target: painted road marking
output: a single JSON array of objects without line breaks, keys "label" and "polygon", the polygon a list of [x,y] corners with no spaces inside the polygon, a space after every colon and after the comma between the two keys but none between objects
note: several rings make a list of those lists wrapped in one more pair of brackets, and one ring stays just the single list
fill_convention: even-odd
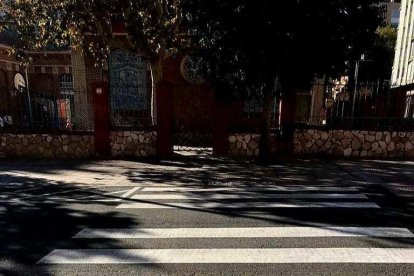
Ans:
[{"label": "painted road marking", "polygon": [[[140,187],[136,187],[126,190],[110,192],[102,194],[95,194],[86,196],[82,196],[77,198],[68,198],[63,196],[59,196],[67,193],[80,191],[87,190],[93,190],[99,187],[95,185],[93,186],[73,189],[69,189],[64,191],[60,191],[56,192],[37,195],[31,195],[25,194],[25,196],[19,198],[19,200],[25,200],[29,199],[31,200],[35,199],[42,200],[42,202],[53,202],[57,201],[70,202],[86,201],[97,202],[119,202],[127,198],[142,188]],[[1,199],[0,202],[15,202],[16,200],[15,198],[11,199]],[[111,197],[109,198],[98,198],[100,197]],[[103,192],[98,190],[95,192]],[[115,194],[122,194],[118,196]],[[45,199],[42,197],[48,197]]]},{"label": "painted road marking", "polygon": [[238,194],[214,194],[210,195],[194,194],[141,194],[133,196],[132,199],[139,200],[188,200],[207,199],[216,200],[239,199],[368,199],[367,195],[361,194],[349,194],[327,193],[320,193],[308,194],[304,193],[284,194],[251,194],[242,193]]},{"label": "painted road marking", "polygon": [[289,248],[267,249],[236,249],[233,248],[229,249],[79,249],[75,250],[59,249],[53,251],[38,262],[42,264],[144,264],[167,263],[281,263],[406,263],[410,264],[414,263],[414,248]]},{"label": "painted road marking", "polygon": [[81,239],[160,239],[183,238],[271,238],[294,237],[377,237],[400,238],[414,238],[414,234],[406,228],[374,227],[253,227],[249,228],[159,228],[151,229],[151,228],[109,229],[98,229],[86,228],[82,230],[72,238]]},{"label": "painted road marking", "polygon": [[141,191],[146,192],[161,192],[165,193],[184,192],[192,193],[203,192],[256,192],[283,192],[281,191],[290,192],[317,191],[336,192],[358,192],[358,189],[354,187],[325,187],[327,186],[319,187],[310,186],[312,187],[300,186],[301,187],[284,186],[272,186],[269,188],[264,188],[256,187],[258,188],[250,187],[224,187],[208,188],[180,187],[175,187],[177,188],[169,187],[146,187]]},{"label": "painted road marking", "polygon": [[[75,199],[71,198],[67,198],[51,197],[47,199],[51,200],[57,200],[71,202],[84,201],[88,199],[90,199],[90,201],[97,202],[119,202],[127,198],[134,193],[140,189],[140,187],[136,187],[131,189],[125,190],[106,193],[102,195],[97,194],[84,197],[77,198]],[[104,196],[117,197],[113,195],[124,193],[119,196],[119,198],[109,198],[96,199],[96,198],[101,196],[106,197]]]},{"label": "painted road marking", "polygon": [[208,202],[186,203],[161,203],[128,203],[122,204],[115,208],[126,209],[163,209],[180,208],[203,209],[231,209],[262,208],[260,209],[269,208],[379,208],[381,207],[372,202],[304,202],[286,203],[264,202],[238,202],[224,203]]},{"label": "painted road marking", "polygon": [[131,189],[106,193],[103,195],[93,195],[76,199],[79,200],[84,200],[88,198],[95,198],[100,196],[104,196],[117,197],[113,195],[121,194],[122,193],[119,198],[101,199],[93,199],[90,201],[105,202],[119,202],[128,197],[140,189],[140,187],[136,187]]},{"label": "painted road marking", "polygon": [[[29,191],[32,191],[41,189],[46,187],[47,186],[44,186],[40,187],[27,188],[19,190],[14,190],[6,191],[5,193],[9,194],[22,193]],[[57,185],[55,184],[50,184],[53,185]]]},{"label": "painted road marking", "polygon": [[32,195],[19,198],[21,199],[25,199],[30,198],[30,199],[37,198],[47,197],[52,196],[65,194],[73,192],[86,190],[90,190],[95,189],[92,187],[84,187],[80,188],[74,188],[76,189],[71,188],[63,191],[53,192],[36,195]]},{"label": "painted road marking", "polygon": [[122,199],[126,199],[127,198],[142,188],[140,187],[136,187],[134,188],[133,188],[126,192],[122,195],[121,196]]}]

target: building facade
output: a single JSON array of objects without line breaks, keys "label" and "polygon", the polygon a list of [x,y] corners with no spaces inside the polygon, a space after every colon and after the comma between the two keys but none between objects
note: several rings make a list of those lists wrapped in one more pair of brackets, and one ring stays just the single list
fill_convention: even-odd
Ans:
[{"label": "building facade", "polygon": [[23,129],[29,126],[35,129],[60,129],[68,127],[71,123],[72,114],[74,107],[74,96],[71,57],[70,52],[64,51],[60,52],[36,53],[29,54],[34,61],[27,68],[23,66],[8,53],[11,48],[3,43],[0,47],[0,116],[3,122],[3,128],[8,126],[13,129]]},{"label": "building facade", "polygon": [[400,19],[396,48],[391,83],[396,92],[402,96],[404,100],[404,111],[402,115],[406,118],[414,118],[414,9],[414,1],[410,0],[403,0],[401,4]]},{"label": "building facade", "polygon": [[386,3],[386,11],[385,18],[386,24],[395,28],[398,28],[399,23],[400,19],[401,3],[401,1],[399,0],[391,0],[387,2]]}]

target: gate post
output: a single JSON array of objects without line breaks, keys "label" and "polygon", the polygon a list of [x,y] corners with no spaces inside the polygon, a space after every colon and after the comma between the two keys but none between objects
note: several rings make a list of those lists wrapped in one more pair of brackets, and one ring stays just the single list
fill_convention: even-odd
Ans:
[{"label": "gate post", "polygon": [[157,102],[156,100],[157,110],[157,144],[158,156],[162,158],[167,158],[173,156],[173,122],[172,101],[171,86],[166,82],[162,81],[157,84],[156,90],[156,94]]},{"label": "gate post", "polygon": [[218,156],[224,156],[228,154],[228,147],[229,143],[228,138],[229,137],[228,122],[229,107],[225,100],[220,99],[216,99],[216,110],[214,118],[213,137],[213,155]]},{"label": "gate post", "polygon": [[107,82],[97,82],[92,84],[93,89],[92,94],[93,101],[94,107],[94,127],[95,149],[96,156],[100,158],[106,158],[110,157],[110,121],[109,98],[109,86]]}]

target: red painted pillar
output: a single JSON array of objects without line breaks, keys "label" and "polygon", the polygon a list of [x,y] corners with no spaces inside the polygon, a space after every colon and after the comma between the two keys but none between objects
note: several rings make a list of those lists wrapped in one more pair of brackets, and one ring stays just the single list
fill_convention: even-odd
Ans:
[{"label": "red painted pillar", "polygon": [[109,97],[109,86],[107,82],[97,82],[92,84],[93,88],[92,95],[94,106],[94,123],[95,129],[94,133],[95,143],[95,148],[96,156],[100,158],[106,158],[110,157],[110,120]]},{"label": "red painted pillar", "polygon": [[156,96],[157,102],[157,140],[158,156],[162,158],[167,158],[173,156],[173,119],[172,98],[171,87],[169,83],[161,81],[157,85],[156,89],[157,97]]},{"label": "red painted pillar", "polygon": [[228,139],[229,135],[229,131],[228,127],[229,123],[229,105],[224,100],[218,99],[216,102],[216,110],[214,118],[213,137],[213,154],[216,156],[224,156],[228,154],[228,149],[229,143]]}]

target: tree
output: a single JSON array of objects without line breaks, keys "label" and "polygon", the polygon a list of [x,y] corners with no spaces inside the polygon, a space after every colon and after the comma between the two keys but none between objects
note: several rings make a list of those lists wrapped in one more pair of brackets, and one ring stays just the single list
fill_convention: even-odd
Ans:
[{"label": "tree", "polygon": [[390,26],[384,26],[377,29],[375,39],[371,50],[373,62],[373,66],[371,68],[372,72],[371,74],[374,79],[389,80],[391,76],[395,50],[397,38],[397,30]]},{"label": "tree", "polygon": [[7,29],[16,33],[19,39],[16,49],[16,53],[20,58],[24,58],[24,53],[31,51],[42,51],[52,48],[66,48],[70,47],[77,48],[81,51],[94,57],[97,64],[101,65],[106,63],[113,43],[113,25],[118,22],[124,24],[128,35],[129,43],[128,47],[142,54],[150,60],[153,66],[155,78],[159,80],[161,76],[161,63],[168,49],[175,46],[177,42],[177,28],[181,20],[179,0],[138,0],[134,1],[116,0],[92,0],[88,1],[80,0],[1,0],[0,5],[0,12],[3,16],[3,24],[0,29]]},{"label": "tree", "polygon": [[[340,0],[318,1],[307,0],[287,1],[261,0],[237,0],[233,1],[221,0],[183,0],[183,8],[185,12],[185,25],[189,27],[191,46],[207,61],[206,72],[207,77],[219,93],[244,97],[248,94],[264,98],[263,119],[268,120],[270,111],[269,102],[277,78],[282,90],[282,99],[286,108],[293,105],[294,91],[309,85],[316,74],[334,75],[344,71],[347,66],[346,61],[355,60],[372,41],[376,30],[382,21],[382,7],[373,0]],[[292,134],[293,111],[282,113],[285,135],[290,139]],[[266,141],[269,131],[265,126],[262,130],[262,140]],[[261,152],[269,152],[265,144]]]}]

